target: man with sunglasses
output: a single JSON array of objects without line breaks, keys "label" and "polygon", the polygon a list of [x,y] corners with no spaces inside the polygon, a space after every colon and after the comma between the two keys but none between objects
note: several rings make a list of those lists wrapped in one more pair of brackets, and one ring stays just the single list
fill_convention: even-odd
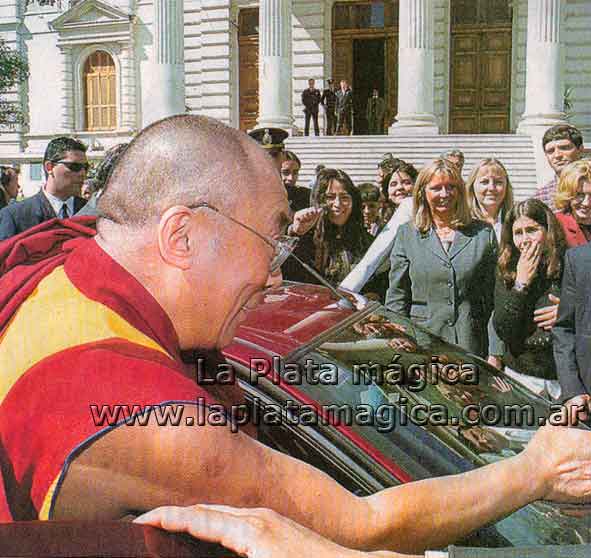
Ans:
[{"label": "man with sunglasses", "polygon": [[[461,475],[406,484],[358,498],[316,468],[264,446],[242,432],[203,419],[215,398],[195,381],[195,368],[184,363],[182,351],[220,350],[231,342],[247,310],[260,303],[266,288],[281,281],[280,267],[295,245],[282,235],[289,213],[287,194],[269,156],[245,135],[205,116],[179,115],[154,123],[134,138],[115,167],[99,203],[95,237],[79,220],[65,221],[53,237],[51,227],[16,242],[0,245],[0,368],[0,431],[1,449],[0,522],[23,519],[109,519],[141,513],[159,506],[209,503],[252,508],[271,508],[340,545],[362,549],[389,549],[411,552],[442,546],[539,498],[573,499],[591,495],[591,433],[567,429],[543,429],[520,455]],[[303,556],[345,556],[349,553],[326,541],[333,553],[318,554],[309,544],[318,536],[302,529],[297,552]],[[163,423],[157,409],[181,412]],[[115,405],[128,405],[128,413],[113,415]]]},{"label": "man with sunglasses", "polygon": [[71,217],[85,205],[86,201],[79,195],[89,167],[86,155],[87,146],[75,139],[68,137],[58,137],[50,141],[44,154],[43,165],[46,181],[43,187],[37,194],[18,203],[8,206],[0,211],[0,241],[11,237],[45,221],[58,217],[64,219]]}]

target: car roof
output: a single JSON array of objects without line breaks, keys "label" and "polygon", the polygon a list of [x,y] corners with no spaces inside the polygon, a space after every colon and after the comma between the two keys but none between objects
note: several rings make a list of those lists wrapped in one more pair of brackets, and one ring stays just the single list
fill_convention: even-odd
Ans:
[{"label": "car roof", "polygon": [[310,342],[319,335],[333,328],[354,314],[355,310],[341,308],[336,298],[327,288],[315,285],[290,283],[285,282],[281,287],[266,291],[263,303],[247,313],[247,317],[238,330],[234,342],[223,352],[229,357],[241,351],[237,344],[255,345],[265,351],[285,356]]}]

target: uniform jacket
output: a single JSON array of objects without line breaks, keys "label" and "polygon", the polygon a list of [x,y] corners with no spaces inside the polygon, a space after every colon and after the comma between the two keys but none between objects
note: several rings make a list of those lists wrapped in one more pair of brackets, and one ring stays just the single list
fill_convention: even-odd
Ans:
[{"label": "uniform jacket", "polygon": [[329,88],[326,88],[323,92],[321,99],[321,104],[323,104],[327,112],[334,113],[336,109],[337,99],[335,92]]},{"label": "uniform jacket", "polygon": [[[22,201],[7,206],[0,211],[0,240],[4,240],[24,231],[43,222],[57,217],[49,201],[41,190],[37,194]],[[74,204],[74,213],[78,212],[86,203],[84,199],[79,197],[75,197]]]},{"label": "uniform jacket", "polygon": [[488,349],[487,325],[492,311],[497,253],[497,244],[493,228],[479,221],[475,221],[463,229],[457,230],[450,251],[446,253],[434,230],[424,233],[419,232],[411,222],[401,225],[397,233],[391,254],[390,284],[386,297],[386,308],[408,316],[422,326],[445,339],[481,356],[486,356]]},{"label": "uniform jacket", "polygon": [[321,99],[321,94],[319,90],[315,89],[311,90],[308,88],[302,92],[302,103],[305,107],[305,111],[309,112],[311,114],[318,114],[319,106]]},{"label": "uniform jacket", "polygon": [[560,212],[554,214],[562,227],[566,240],[567,246],[571,248],[582,245],[587,244],[588,240],[583,231],[570,212]]},{"label": "uniform jacket", "polygon": [[587,244],[566,251],[558,317],[552,331],[554,339],[553,348],[557,371],[565,400],[581,394],[591,394],[591,283],[589,279],[591,272],[591,244]]}]

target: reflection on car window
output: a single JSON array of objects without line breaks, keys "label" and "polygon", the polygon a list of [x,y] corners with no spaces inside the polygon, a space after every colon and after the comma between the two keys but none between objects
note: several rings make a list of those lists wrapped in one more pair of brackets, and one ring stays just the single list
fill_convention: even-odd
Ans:
[{"label": "reflection on car window", "polygon": [[[475,356],[447,343],[416,326],[407,319],[383,309],[378,310],[335,334],[302,359],[311,357],[318,362],[333,363],[338,367],[338,383],[332,386],[305,384],[300,388],[321,405],[347,405],[354,409],[369,406],[376,411],[373,426],[351,424],[352,428],[383,453],[417,478],[456,471],[462,466],[452,462],[454,458],[478,466],[512,456],[523,449],[535,431],[541,417],[548,417],[549,405]],[[515,544],[561,544],[591,539],[590,529],[584,522],[564,517],[556,508],[540,503],[521,510],[497,524],[495,528]],[[442,410],[434,419],[422,422],[428,412],[435,408]],[[414,437],[414,445],[420,448],[413,457],[407,436]],[[420,416],[411,416],[417,408],[427,409]],[[421,466],[429,459],[431,464],[424,471]],[[441,452],[437,447],[448,447],[448,452]],[[479,416],[487,409],[487,415]]]}]

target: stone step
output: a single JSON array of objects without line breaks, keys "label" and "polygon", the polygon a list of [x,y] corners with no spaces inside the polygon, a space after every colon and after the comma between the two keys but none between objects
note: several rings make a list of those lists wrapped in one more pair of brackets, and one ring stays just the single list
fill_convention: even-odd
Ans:
[{"label": "stone step", "polygon": [[464,179],[468,176],[470,169],[482,159],[493,156],[501,160],[507,169],[514,189],[516,199],[523,199],[532,196],[537,186],[535,159],[531,139],[527,136],[491,134],[487,135],[473,135],[409,136],[349,136],[291,137],[286,141],[287,149],[294,151],[302,162],[299,184],[307,185],[313,177],[315,165],[322,163],[328,167],[341,168],[347,172],[355,183],[374,181],[377,164],[384,153],[389,152],[420,167],[438,157],[441,153],[450,149],[460,149],[465,153]]}]

